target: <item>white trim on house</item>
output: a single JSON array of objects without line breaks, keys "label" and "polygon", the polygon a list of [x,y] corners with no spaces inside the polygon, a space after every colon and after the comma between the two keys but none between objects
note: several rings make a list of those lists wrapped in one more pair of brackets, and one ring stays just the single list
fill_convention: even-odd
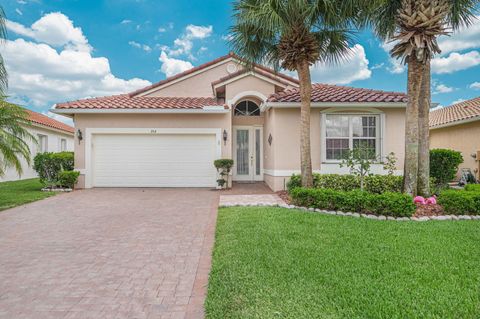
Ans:
[{"label": "white trim on house", "polygon": [[194,134],[202,134],[215,135],[216,141],[216,157],[217,159],[221,158],[221,128],[85,128],[84,138],[85,148],[85,169],[83,170],[85,177],[85,188],[92,188],[93,184],[92,147],[93,137],[94,135],[109,134],[134,134],[145,135],[168,134],[183,134],[187,135]]},{"label": "white trim on house", "polygon": [[[267,100],[267,96],[259,92],[255,91],[242,91],[236,95],[231,99],[227,101],[227,105],[231,108],[236,105],[240,101],[249,97],[255,97],[259,99],[263,102]],[[261,110],[261,105],[260,108]]]},{"label": "white trim on house", "polygon": [[472,123],[470,122],[480,121],[480,116],[476,116],[476,117],[466,119],[452,122],[447,123],[430,127],[430,130],[438,129],[443,128],[454,126],[458,125]]},{"label": "white trim on house", "polygon": [[[404,102],[312,102],[311,105],[312,108],[321,108],[328,107],[343,108],[370,107],[379,108],[377,107],[386,108],[393,108],[406,107],[408,103]],[[265,102],[262,106],[264,112],[270,108],[294,108],[301,107],[301,102]]]},{"label": "white trim on house", "polygon": [[50,110],[53,113],[65,115],[66,114],[125,114],[123,113],[129,114],[133,113],[138,114],[152,113],[173,114],[216,114],[214,113],[222,114],[229,113],[230,110],[217,106],[206,106],[201,109],[56,109],[54,108]]},{"label": "white trim on house", "polygon": [[[218,83],[213,86],[214,93],[218,88],[229,84],[249,76],[253,76],[260,79],[273,84],[284,88],[288,86],[289,85],[296,87],[299,85],[295,83],[283,78],[284,82],[267,77],[254,71],[248,71],[246,72],[241,74],[237,76]],[[262,72],[266,72],[268,71],[264,71]],[[287,82],[289,83],[284,83]]]}]

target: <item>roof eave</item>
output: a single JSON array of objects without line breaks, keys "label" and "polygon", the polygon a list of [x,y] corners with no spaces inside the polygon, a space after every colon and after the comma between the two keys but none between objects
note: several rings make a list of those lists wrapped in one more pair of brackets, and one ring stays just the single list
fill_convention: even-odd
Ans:
[{"label": "roof eave", "polygon": [[203,108],[197,109],[141,109],[137,108],[125,109],[52,109],[51,112],[57,114],[74,116],[72,115],[76,114],[130,114],[134,113],[141,114],[222,114],[230,112],[230,110],[223,107],[216,107],[208,106]]},{"label": "roof eave", "polygon": [[[404,108],[407,106],[407,102],[312,102],[311,105],[312,108],[335,107],[343,108],[350,107],[377,107],[400,108]],[[271,108],[295,108],[301,106],[301,102],[265,102],[263,105],[263,112]]]},{"label": "roof eave", "polygon": [[432,126],[430,126],[430,130],[440,129],[443,128],[455,126],[469,123],[477,121],[480,121],[480,115],[461,120],[455,121],[450,122],[438,125]]}]

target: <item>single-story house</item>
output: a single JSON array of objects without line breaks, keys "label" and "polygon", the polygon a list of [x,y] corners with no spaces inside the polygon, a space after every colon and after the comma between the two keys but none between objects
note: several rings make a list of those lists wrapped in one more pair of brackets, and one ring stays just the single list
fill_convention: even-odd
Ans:
[{"label": "single-story house", "polygon": [[10,181],[24,179],[34,178],[38,176],[33,167],[33,158],[37,153],[48,152],[73,151],[74,147],[74,128],[59,121],[53,119],[45,115],[26,109],[30,123],[27,129],[37,140],[37,144],[32,141],[26,141],[29,144],[32,162],[28,164],[25,160],[21,159],[23,173],[20,177],[14,168],[7,168],[5,176],[0,177],[0,181]]},{"label": "single-story house", "polygon": [[[129,94],[87,99],[57,104],[52,111],[72,117],[78,131],[75,146],[75,166],[81,172],[78,187],[214,187],[217,179],[213,161],[219,158],[232,158],[235,162],[232,179],[239,182],[264,181],[275,191],[284,189],[289,177],[300,170],[300,97],[298,80],[261,65],[246,69],[237,56],[231,53],[224,56]],[[313,170],[324,173],[348,173],[348,168],[340,168],[340,160],[347,150],[360,143],[368,144],[380,159],[391,152],[396,153],[399,173],[403,168],[406,94],[323,84],[313,84],[311,126],[311,143]],[[373,168],[374,173],[383,173],[383,166],[377,163]]]},{"label": "single-story house", "polygon": [[462,168],[469,168],[478,180],[480,176],[480,96],[473,99],[454,104],[450,106],[438,109],[430,113],[430,145],[431,149],[440,148],[452,149],[461,152],[465,162],[459,166],[459,176]]}]

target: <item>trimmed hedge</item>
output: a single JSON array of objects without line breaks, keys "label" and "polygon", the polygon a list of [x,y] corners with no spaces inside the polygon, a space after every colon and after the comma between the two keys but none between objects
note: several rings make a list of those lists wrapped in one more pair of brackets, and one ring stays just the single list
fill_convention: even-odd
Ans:
[{"label": "trimmed hedge", "polygon": [[[340,191],[352,191],[350,190],[360,189],[360,177],[353,175],[325,174],[313,174],[313,184],[314,188],[330,189]],[[376,194],[381,194],[387,192],[402,192],[403,176],[383,175],[371,175],[365,177],[365,191]],[[290,192],[297,187],[301,187],[301,179],[300,175],[293,175],[287,185],[288,192]]]},{"label": "trimmed hedge", "polygon": [[480,215],[480,192],[476,191],[450,190],[446,190],[441,192],[438,198],[437,203],[442,206],[446,214],[457,215]]},{"label": "trimmed hedge", "polygon": [[321,189],[297,187],[291,190],[290,195],[294,204],[299,206],[330,210],[336,210],[348,212],[366,213],[367,212],[379,215],[398,217],[412,217],[416,210],[416,207],[411,196],[405,194],[389,192],[385,192],[381,194],[374,194],[367,192],[358,190],[348,191],[339,191],[331,189]]},{"label": "trimmed hedge", "polygon": [[480,192],[480,184],[467,184],[465,187],[465,191],[474,192]]},{"label": "trimmed hedge", "polygon": [[459,166],[464,160],[461,152],[456,151],[448,149],[432,149],[430,152],[430,176],[435,178],[437,185],[446,185],[455,178]]},{"label": "trimmed hedge", "polygon": [[72,188],[72,190],[74,186],[77,182],[80,172],[76,171],[61,171],[58,175],[58,184],[65,187]]},{"label": "trimmed hedge", "polygon": [[41,182],[45,184],[49,183],[53,183],[58,181],[58,176],[61,171],[72,171],[74,168],[74,152],[62,152],[56,153],[46,152],[44,153],[40,153],[35,156],[33,168],[38,174]]}]

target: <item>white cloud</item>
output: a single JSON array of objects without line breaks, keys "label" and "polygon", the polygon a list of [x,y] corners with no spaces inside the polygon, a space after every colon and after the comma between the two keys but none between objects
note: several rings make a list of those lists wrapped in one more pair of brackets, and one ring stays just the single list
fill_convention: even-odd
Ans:
[{"label": "white cloud", "polygon": [[311,75],[314,82],[337,84],[347,84],[357,80],[369,79],[372,73],[368,66],[369,62],[366,56],[364,48],[360,44],[356,44],[352,49],[351,55],[349,59],[340,63],[337,65],[327,65],[320,62],[311,68]]},{"label": "white cloud", "polygon": [[132,20],[126,19],[125,19],[121,21],[121,24],[128,24],[132,23]]},{"label": "white cloud", "polygon": [[73,119],[72,119],[68,117],[53,113],[49,111],[45,111],[47,112],[42,112],[42,114],[47,116],[56,120],[64,123],[73,127],[74,125]]},{"label": "white cloud", "polygon": [[54,12],[52,13],[46,14],[40,19],[33,23],[31,27],[26,27],[18,23],[8,20],[6,22],[6,27],[11,31],[21,36],[32,38],[38,42],[42,42],[53,46],[70,48],[71,47],[76,50],[90,52],[92,49],[82,31],[80,27],[74,27],[73,22],[65,15],[59,12]]},{"label": "white cloud", "polygon": [[228,34],[226,35],[222,35],[221,39],[228,42],[231,41],[233,39],[233,35],[232,34]]},{"label": "white cloud", "polygon": [[476,16],[473,22],[470,26],[461,28],[456,32],[450,36],[443,36],[439,37],[438,42],[439,46],[442,50],[442,54],[446,54],[454,51],[458,51],[480,47],[480,16]]},{"label": "white cloud", "polygon": [[[80,29],[72,26],[71,30],[79,30],[79,34],[68,35],[68,31],[63,29],[65,36],[59,36],[57,23],[45,23],[44,17],[28,28],[15,22],[12,27],[25,36],[33,38],[39,42],[44,38],[46,43],[38,43],[21,38],[14,40],[7,40],[0,50],[5,62],[6,67],[9,72],[9,94],[13,100],[20,100],[28,104],[41,108],[48,107],[54,103],[87,97],[109,95],[129,92],[150,85],[149,81],[136,78],[126,80],[113,76],[108,59],[104,57],[93,57],[90,50],[85,50],[84,46],[74,45],[74,40],[78,43],[89,44]],[[60,49],[52,47],[53,43],[66,45]],[[67,21],[71,21],[66,17]]]},{"label": "white cloud", "polygon": [[458,99],[452,102],[452,104],[456,104],[466,101],[466,99],[465,99],[459,98],[461,99]]},{"label": "white cloud", "polygon": [[17,0],[17,4],[18,3],[23,5],[27,3],[25,0]]},{"label": "white cloud", "polygon": [[381,46],[386,53],[388,54],[389,58],[389,64],[391,64],[387,67],[387,71],[394,74],[399,74],[403,73],[406,69],[406,66],[400,61],[402,60],[392,58],[390,54],[390,50],[392,49],[395,44],[394,42],[386,42],[382,44],[381,45]]},{"label": "white cloud", "polygon": [[178,38],[174,40],[174,47],[166,50],[169,56],[173,56],[188,55],[190,59],[195,59],[191,54],[193,47],[193,40],[199,40],[204,39],[210,37],[213,31],[213,26],[198,26],[189,24],[185,29],[185,32]]},{"label": "white cloud", "polygon": [[166,54],[163,50],[159,58],[159,61],[162,62],[161,68],[160,70],[164,73],[165,73],[167,77],[169,77],[187,70],[193,68],[193,65],[188,61],[186,61],[178,59],[168,57],[167,52]]},{"label": "white cloud", "polygon": [[477,51],[470,51],[470,52],[463,54],[455,52],[452,53],[446,57],[442,57],[434,58],[431,62],[432,73],[441,74],[452,73],[458,71],[467,69],[475,66],[480,64],[480,53]]},{"label": "white cloud", "polygon": [[167,31],[166,28],[160,27],[159,26],[158,31],[159,33],[163,33]]},{"label": "white cloud", "polygon": [[474,83],[470,84],[469,88],[477,90],[480,90],[480,82],[472,82]]},{"label": "white cloud", "polygon": [[455,89],[451,87],[449,87],[443,84],[439,84],[435,86],[433,94],[449,93],[454,91]]},{"label": "white cloud", "polygon": [[137,42],[133,41],[129,41],[128,44],[133,47],[140,49],[141,49],[146,52],[151,52],[152,50],[153,49],[149,46],[145,44],[141,44]]}]

